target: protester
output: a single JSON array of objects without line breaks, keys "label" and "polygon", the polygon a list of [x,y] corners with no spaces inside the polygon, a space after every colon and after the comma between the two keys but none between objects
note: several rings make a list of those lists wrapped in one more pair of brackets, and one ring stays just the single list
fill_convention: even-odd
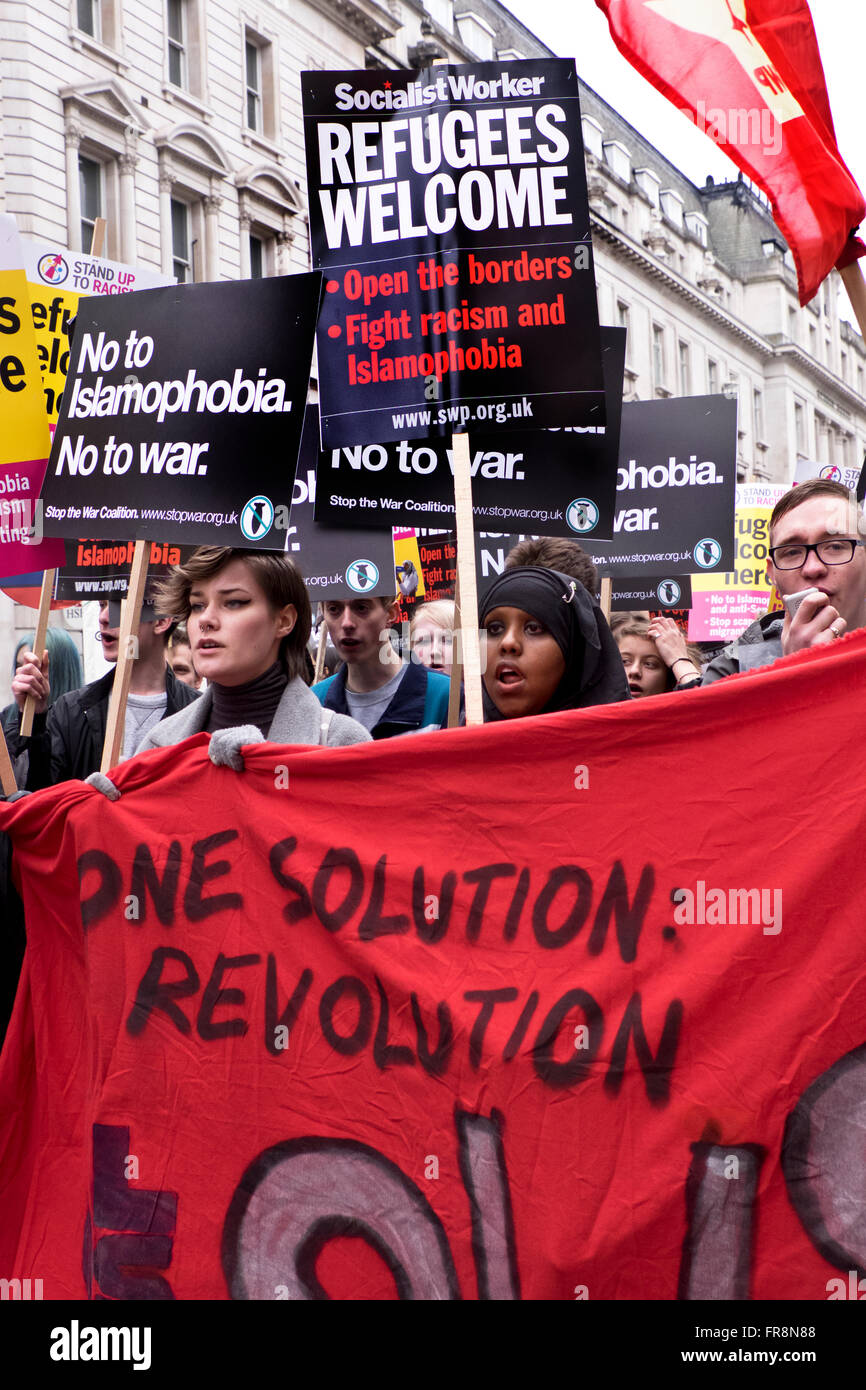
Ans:
[{"label": "protester", "polygon": [[674,620],[663,615],[651,620],[629,615],[630,620],[619,625],[614,635],[619,648],[632,697],[639,698],[663,693],[678,688],[687,688],[700,683],[700,650],[688,644],[682,632]]},{"label": "protester", "polygon": [[398,602],[390,597],[365,597],[325,601],[324,614],[330,639],[344,665],[336,675],[313,686],[313,692],[327,709],[350,715],[361,722],[376,740],[425,729],[439,729],[447,724],[449,685],[447,677],[416,662],[402,662],[390,640],[390,629],[398,618]]},{"label": "protester", "polygon": [[525,539],[514,546],[505,559],[505,569],[527,566],[539,566],[563,573],[578,580],[593,597],[599,593],[598,571],[579,542],[564,538],[542,537]]},{"label": "protester", "polygon": [[[60,628],[49,626],[46,633],[46,646],[50,676],[49,706],[62,695],[80,688],[83,683],[81,659],[74,641],[69,634]],[[13,757],[20,751],[17,746],[21,713],[15,700],[0,713],[4,732]],[[26,664],[31,657],[35,634],[31,632],[20,638],[16,645],[13,657],[12,678],[16,676],[20,668]]]},{"label": "protester", "polygon": [[[85,778],[100,768],[110,699],[117,666],[95,682],[60,696],[48,709],[51,692],[48,659],[37,665],[35,654],[29,651],[12,684],[12,692],[20,709],[30,693],[37,699],[32,737],[17,740],[15,768],[18,785],[34,790],[72,778]],[[143,604],[126,708],[123,756],[130,756],[146,730],[198,698],[197,692],[178,680],[166,664],[166,646],[174,624],[172,618],[157,617],[150,602]],[[120,602],[100,601],[98,636],[106,662],[118,663]]]},{"label": "protester", "polygon": [[186,621],[196,668],[209,684],[202,697],[149,732],[136,751],[173,745],[202,730],[211,733],[251,725],[272,743],[341,746],[369,741],[366,729],[341,713],[324,718],[321,706],[303,679],[311,622],[310,603],[304,583],[292,561],[280,554],[212,546],[198,548],[186,563],[171,570],[157,590],[157,612]]},{"label": "protester", "polygon": [[803,600],[793,619],[786,611],[765,614],[709,662],[702,677],[705,685],[734,673],[767,665],[784,655],[814,646],[831,643],[846,633],[866,625],[866,554],[859,526],[861,519],[856,499],[840,484],[815,477],[791,489],[777,502],[770,519],[767,576],[783,598],[814,587],[819,593]]},{"label": "protester", "polygon": [[[0,837],[0,963],[0,1045],[4,1038],[14,1003],[26,942],[23,906],[12,880],[12,850],[8,837],[4,833]],[[81,660],[75,643],[69,634],[61,628],[49,626],[46,632],[46,647],[51,684],[49,695],[49,706],[62,695],[79,689],[83,682]],[[20,756],[22,744],[19,735],[21,712],[17,703],[13,702],[1,712],[3,731],[12,759]],[[30,632],[18,640],[13,654],[12,679],[33,655],[32,649],[36,634]]]},{"label": "protester", "polygon": [[410,645],[413,657],[427,668],[450,676],[452,664],[453,634],[455,619],[455,605],[453,600],[443,599],[423,604],[415,610],[410,623]]},{"label": "protester", "polygon": [[172,635],[168,645],[167,654],[167,661],[176,678],[196,690],[200,690],[202,678],[197,672],[194,664],[190,642],[186,629],[182,625],[178,625]]},{"label": "protester", "polygon": [[619,610],[611,613],[608,619],[608,624],[613,635],[616,636],[620,628],[635,620],[646,622],[650,622],[650,615],[648,611],[637,611]]},{"label": "protester", "polygon": [[621,657],[601,611],[580,582],[561,572],[536,566],[510,567],[488,588],[481,605],[480,618],[485,640],[482,654],[485,722],[610,703],[630,698]]},{"label": "protester", "polygon": [[329,641],[326,646],[323,674],[323,678],[336,674],[341,663],[333,644]]}]

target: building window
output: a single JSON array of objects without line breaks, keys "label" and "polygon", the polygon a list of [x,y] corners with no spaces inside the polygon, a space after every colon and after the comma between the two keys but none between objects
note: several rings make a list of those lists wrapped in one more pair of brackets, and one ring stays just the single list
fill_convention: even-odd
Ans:
[{"label": "building window", "polygon": [[246,123],[249,129],[262,132],[262,100],[261,55],[259,47],[247,37],[245,43],[246,110]]},{"label": "building window", "polygon": [[840,354],[840,375],[843,381],[847,382],[848,376],[848,360],[847,353],[843,350]]},{"label": "building window", "polygon": [[100,36],[100,20],[98,0],[77,0],[77,26],[84,33],[98,40]]},{"label": "building window", "polygon": [[687,231],[691,233],[704,248],[708,245],[708,224],[706,219],[702,214],[694,212],[686,212],[684,218],[685,224]]},{"label": "building window", "polygon": [[616,309],[618,327],[629,329],[629,307],[627,303],[621,300],[617,300]]},{"label": "building window", "polygon": [[857,391],[861,398],[864,394],[864,371],[862,366],[858,365],[857,368]]},{"label": "building window", "polygon": [[755,444],[764,441],[765,436],[763,410],[763,397],[761,391],[755,390],[753,394],[754,434]]},{"label": "building window", "polygon": [[803,404],[796,400],[794,404],[795,420],[795,437],[797,454],[805,455],[807,451],[806,440],[805,412]]},{"label": "building window", "polygon": [[172,272],[179,283],[191,282],[194,278],[189,231],[190,222],[189,207],[184,202],[173,198],[171,204],[172,258]]},{"label": "building window", "polygon": [[637,186],[655,208],[659,208],[660,204],[659,192],[660,188],[660,178],[651,170],[646,167],[634,170],[634,176]]},{"label": "building window", "polygon": [[652,353],[654,386],[657,388],[665,386],[664,329],[655,323],[652,327]]},{"label": "building window", "polygon": [[79,156],[78,164],[79,174],[81,220],[81,249],[86,252],[91,248],[96,219],[103,216],[103,174],[101,164],[84,156]]},{"label": "building window", "polygon": [[256,279],[265,277],[265,247],[262,239],[258,236],[251,234],[249,238],[250,266],[250,278]]},{"label": "building window", "polygon": [[[244,97],[244,131],[254,133],[270,142],[277,142],[279,135],[279,95],[277,54],[273,42],[248,27],[244,31],[243,65]],[[244,138],[249,144],[249,135],[245,133]]]},{"label": "building window", "polygon": [[661,211],[677,228],[682,229],[683,225],[683,198],[672,189],[665,189],[660,191],[659,198]]},{"label": "building window", "polygon": [[[583,115],[582,120],[582,130],[585,149],[599,160],[603,159],[603,130],[601,126],[593,117]],[[504,57],[501,53],[500,60]]]},{"label": "building window", "polygon": [[614,174],[624,182],[630,182],[631,176],[631,157],[628,149],[619,141],[603,141],[603,148],[604,156],[608,165]]},{"label": "building window", "polygon": [[494,58],[494,49],[495,31],[482,16],[472,11],[465,11],[454,15],[460,39],[475,56],[488,62]]},{"label": "building window", "polygon": [[[63,94],[65,150],[67,241],[70,250],[89,251],[96,217],[104,218],[107,225],[102,255],[132,264],[136,264],[136,198],[135,189],[138,141],[145,128],[138,110],[111,77],[100,83],[89,82],[78,88],[68,88]],[[107,0],[102,9],[104,18],[110,9]]]},{"label": "building window", "polygon": [[454,32],[454,20],[452,0],[425,0],[425,8],[435,23],[450,33]]},{"label": "building window", "polygon": [[187,60],[185,34],[184,0],[167,0],[168,66],[169,83],[181,88],[187,87]]},{"label": "building window", "polygon": [[166,273],[175,275],[179,281],[213,281],[220,278],[220,242],[219,223],[224,181],[229,171],[227,159],[218,142],[207,128],[187,121],[154,138],[159,160],[160,237],[163,267]]},{"label": "building window", "polygon": [[719,389],[719,373],[718,362],[708,358],[707,367],[708,394],[717,394]]},{"label": "building window", "polygon": [[809,352],[813,358],[817,358],[817,326],[813,323],[809,323]]},{"label": "building window", "polygon": [[691,394],[690,349],[687,343],[679,341],[679,387],[681,396],[687,396]]},{"label": "building window", "polygon": [[852,468],[852,447],[853,441],[851,436],[847,434],[843,434],[840,441],[842,464],[843,468]]},{"label": "building window", "polygon": [[293,180],[279,166],[264,163],[252,169],[236,185],[238,190],[240,234],[240,274],[242,278],[264,278],[288,273],[291,269],[290,255],[295,233],[294,221],[303,211],[303,204]]}]

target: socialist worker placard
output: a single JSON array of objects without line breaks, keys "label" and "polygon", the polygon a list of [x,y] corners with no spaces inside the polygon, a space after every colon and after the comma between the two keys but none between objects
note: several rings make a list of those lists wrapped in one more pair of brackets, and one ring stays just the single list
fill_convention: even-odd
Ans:
[{"label": "socialist worker placard", "polygon": [[482,427],[501,430],[604,425],[604,392],[575,62],[555,60],[436,67],[425,71],[311,72],[302,75],[313,267],[326,272],[326,290],[317,334],[323,448],[435,436]]}]

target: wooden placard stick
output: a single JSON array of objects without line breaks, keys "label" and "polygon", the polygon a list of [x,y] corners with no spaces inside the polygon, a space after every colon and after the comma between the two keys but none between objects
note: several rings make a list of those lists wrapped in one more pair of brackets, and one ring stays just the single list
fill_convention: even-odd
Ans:
[{"label": "wooden placard stick", "polygon": [[4,794],[8,797],[15,793],[18,789],[14,771],[3,731],[0,728],[0,785]]},{"label": "wooden placard stick", "polygon": [[103,249],[107,224],[106,219],[98,216],[94,221],[90,251],[90,256],[101,256]]},{"label": "wooden placard stick", "polygon": [[[46,639],[50,607],[55,585],[56,570],[52,569],[43,572],[42,582],[33,648],[38,664],[42,662],[46,649]],[[22,737],[30,737],[32,733],[36,702],[32,695],[27,695],[21,720],[20,733]],[[52,677],[49,670],[49,682]]]},{"label": "wooden placard stick", "polygon": [[844,285],[850,301],[862,335],[866,340],[866,286],[859,260],[842,269],[839,273]]},{"label": "wooden placard stick", "polygon": [[321,681],[323,677],[328,636],[328,630],[322,614],[314,676],[314,683]]},{"label": "wooden placard stick", "polygon": [[460,634],[461,625],[459,620],[460,606],[459,572],[455,579],[455,589],[454,594],[455,614],[452,650],[452,661],[449,690],[448,727],[457,727],[459,723],[461,688],[463,677],[462,641]]},{"label": "wooden placard stick", "polygon": [[135,545],[127,596],[123,604],[119,631],[117,665],[109,706],[105,739],[100,771],[106,773],[121,760],[127,699],[130,687],[133,665],[137,650],[141,610],[148,570],[149,543],[143,539],[137,539]]},{"label": "wooden placard stick", "polygon": [[[469,439],[466,433],[452,435],[456,524],[455,628],[449,701],[448,727],[456,726],[459,715],[459,695],[461,674],[463,678],[466,726],[483,723],[478,625],[478,612]],[[446,57],[433,59],[432,67],[447,66],[449,61]]]},{"label": "wooden placard stick", "polygon": [[452,435],[456,524],[457,574],[459,605],[455,612],[455,625],[460,635],[464,684],[464,696],[467,726],[482,724],[483,718],[478,621],[477,577],[476,573],[469,437],[466,433]]},{"label": "wooden placard stick", "polygon": [[603,577],[601,582],[600,603],[601,610],[606,620],[609,622],[611,609],[612,597],[612,581],[611,577]]},{"label": "wooden placard stick", "polygon": [[[56,569],[44,570],[33,649],[40,665],[45,653],[45,644],[51,600],[53,596],[56,574]],[[94,222],[90,251],[93,256],[101,255],[107,223],[105,218],[97,217]],[[31,737],[35,708],[35,699],[29,695],[25,701],[20,730],[21,737]]]}]

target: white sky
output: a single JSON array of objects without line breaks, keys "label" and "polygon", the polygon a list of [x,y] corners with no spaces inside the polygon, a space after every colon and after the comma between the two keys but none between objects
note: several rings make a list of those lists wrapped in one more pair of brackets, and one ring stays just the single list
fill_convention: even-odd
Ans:
[{"label": "white sky", "polygon": [[[620,55],[611,38],[606,18],[593,0],[504,0],[505,6],[558,55],[575,58],[579,75],[695,183],[702,186],[708,173],[719,179],[737,177],[737,170],[708,137],[693,126]],[[866,142],[863,135],[863,53],[866,42],[866,6],[862,0],[808,0],[822,57],[839,150],[861,189],[866,191]],[[854,321],[844,293],[840,297],[840,311],[846,305],[845,317]]]}]

